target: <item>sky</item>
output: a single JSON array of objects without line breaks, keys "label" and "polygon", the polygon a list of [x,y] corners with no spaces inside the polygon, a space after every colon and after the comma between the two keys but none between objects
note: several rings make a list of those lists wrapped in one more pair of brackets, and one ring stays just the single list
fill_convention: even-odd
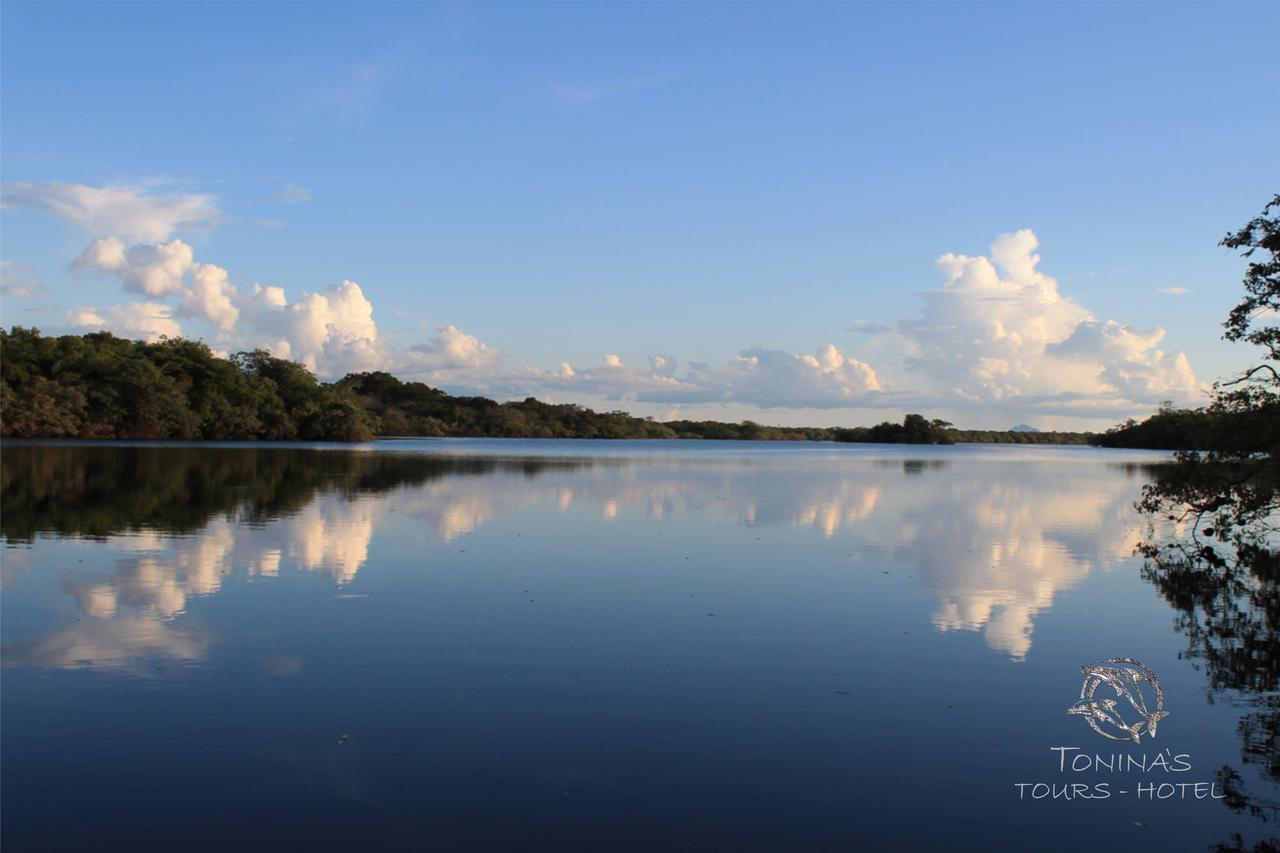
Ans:
[{"label": "sky", "polygon": [[263,346],[329,377],[376,368],[452,391],[565,402],[644,415],[802,425],[866,425],[914,411],[974,428],[1096,429],[1151,412],[1162,401],[1202,404],[1212,383],[1252,363],[1250,347],[1220,341],[1221,322],[1240,297],[1244,262],[1217,242],[1258,213],[1280,186],[1274,47],[1280,4],[893,3],[81,3],[6,1],[0,8],[0,322],[60,334],[104,329],[133,338],[186,335],[227,353]]}]

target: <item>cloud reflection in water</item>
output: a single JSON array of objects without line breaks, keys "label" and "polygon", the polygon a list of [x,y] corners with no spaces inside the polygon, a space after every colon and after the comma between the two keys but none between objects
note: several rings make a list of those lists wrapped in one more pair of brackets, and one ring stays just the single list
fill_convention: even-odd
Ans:
[{"label": "cloud reflection in water", "polygon": [[[112,519],[118,529],[91,540],[121,553],[110,575],[69,576],[63,588],[75,603],[79,621],[36,639],[5,644],[5,665],[128,668],[145,659],[201,661],[214,641],[190,614],[196,599],[217,594],[233,578],[275,579],[291,572],[327,575],[338,588],[352,583],[367,564],[378,529],[396,515],[426,529],[435,542],[447,544],[534,507],[562,515],[588,510],[603,522],[664,525],[696,515],[718,524],[808,531],[825,539],[845,536],[856,572],[868,561],[897,560],[913,566],[913,581],[938,599],[931,622],[939,632],[981,631],[989,647],[1016,660],[1030,653],[1035,617],[1051,607],[1057,594],[1130,557],[1136,542],[1136,519],[1129,514],[1137,471],[1117,473],[1096,461],[1084,463],[1032,456],[1024,462],[997,464],[980,458],[816,461],[809,459],[714,459],[654,456],[630,460],[431,460],[429,465],[392,454],[353,454],[348,461],[326,453],[330,473],[302,491],[243,499],[230,488],[209,498],[209,516],[180,533],[128,516]],[[6,484],[6,512],[16,509],[23,529],[3,531],[9,545],[45,536],[83,539],[82,520],[44,519],[26,512],[21,493]],[[563,521],[565,543],[574,536],[577,515]]]}]

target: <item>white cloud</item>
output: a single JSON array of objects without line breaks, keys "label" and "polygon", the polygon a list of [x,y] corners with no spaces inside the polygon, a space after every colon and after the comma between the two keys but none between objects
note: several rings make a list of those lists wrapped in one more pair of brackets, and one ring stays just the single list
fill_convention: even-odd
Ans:
[{"label": "white cloud", "polygon": [[121,239],[114,237],[105,237],[92,241],[71,265],[71,269],[76,271],[90,269],[97,269],[114,272],[124,268],[126,247]]},{"label": "white cloud", "polygon": [[404,349],[388,349],[383,351],[384,358],[381,368],[407,380],[420,381],[441,387],[455,393],[480,393],[500,397],[524,397],[538,394],[550,387],[558,387],[563,378],[575,375],[572,367],[563,362],[557,371],[543,371],[486,342],[454,325],[438,325],[436,335],[426,342]]},{"label": "white cloud", "polygon": [[234,327],[240,312],[234,301],[236,293],[228,278],[227,272],[221,268],[211,264],[194,264],[191,270],[191,285],[185,289],[183,300],[178,309],[179,315],[207,318],[225,332]]},{"label": "white cloud", "polygon": [[177,297],[176,308],[157,301],[74,312],[73,324],[83,327],[110,327],[124,334],[144,332],[150,336],[179,334],[175,316],[207,321],[219,330],[219,343],[225,346],[266,347],[279,357],[293,359],[326,376],[375,367],[382,361],[372,307],[357,283],[346,281],[314,293],[305,293],[291,305],[281,288],[256,286],[248,293],[240,293],[224,268],[196,261],[191,247],[179,239],[160,243],[135,245],[126,249],[120,238],[108,237],[92,242],[72,265],[77,270],[97,269],[117,276],[126,292],[142,294],[155,300]]},{"label": "white cloud", "polygon": [[160,242],[177,232],[207,230],[219,224],[221,217],[213,195],[169,189],[159,185],[121,185],[101,187],[67,183],[10,183],[0,187],[5,207],[26,207],[46,212],[77,225],[97,236],[115,236],[130,242]]},{"label": "white cloud", "polygon": [[498,350],[453,325],[443,325],[438,328],[438,335],[429,342],[412,347],[410,351],[422,357],[422,363],[435,370],[450,369],[478,369],[490,367],[496,363],[501,356]]},{"label": "white cloud", "polygon": [[86,329],[110,331],[128,337],[142,338],[153,342],[162,336],[177,337],[182,333],[181,327],[174,317],[172,308],[162,303],[139,302],[115,305],[103,308],[87,307],[67,311],[67,322],[73,326]]},{"label": "white cloud", "polygon": [[125,292],[138,293],[157,300],[176,295],[182,300],[176,312],[181,316],[207,320],[224,331],[233,328],[240,312],[235,303],[236,294],[225,270],[215,265],[195,262],[192,248],[179,239],[157,244],[140,244],[125,249],[123,242],[114,236],[96,240],[87,247],[71,266],[75,270],[96,269],[116,275],[121,281]]},{"label": "white cloud", "polygon": [[869,404],[881,389],[880,381],[871,366],[846,356],[831,344],[811,356],[755,347],[720,365],[693,364],[679,376],[675,358],[666,354],[650,354],[647,368],[628,368],[617,354],[606,354],[600,367],[578,370],[563,362],[558,373],[541,373],[526,378],[526,386],[567,394],[600,396],[607,399],[657,403],[736,403],[764,408],[799,406],[830,408]]},{"label": "white cloud", "polygon": [[669,376],[674,375],[677,367],[677,361],[673,356],[662,354],[651,354],[649,357],[650,371],[652,374],[660,376]]},{"label": "white cloud", "polygon": [[192,248],[178,239],[170,242],[151,245],[136,245],[126,251],[124,264],[115,270],[121,277],[126,291],[144,294],[153,297],[161,297],[172,294],[181,294],[185,291],[184,278],[194,265],[194,256]]},{"label": "white cloud", "polygon": [[37,300],[48,298],[48,290],[30,278],[24,266],[7,260],[0,260],[0,294],[13,298]]},{"label": "white cloud", "polygon": [[[645,366],[631,367],[616,353],[607,353],[598,366],[578,369],[566,361],[550,371],[534,366],[454,325],[441,324],[432,339],[406,349],[392,349],[380,338],[372,304],[358,283],[346,280],[290,300],[282,288],[255,284],[242,292],[222,267],[197,261],[190,245],[171,236],[174,231],[215,225],[219,216],[210,196],[125,186],[97,188],[71,184],[14,184],[6,186],[6,204],[42,208],[98,234],[71,268],[107,272],[118,278],[125,292],[142,295],[144,301],[102,308],[82,308],[70,313],[73,324],[151,337],[180,334],[179,318],[210,325],[218,350],[265,347],[277,356],[299,361],[326,379],[351,371],[380,369],[461,392],[507,398],[530,396],[571,400],[600,399],[671,405],[730,404],[763,408],[938,407],[993,406],[1097,416],[1138,412],[1161,400],[1190,401],[1197,393],[1195,377],[1184,354],[1159,350],[1163,329],[1142,330],[1100,319],[1058,291],[1058,283],[1039,269],[1038,240],[1030,229],[999,236],[987,256],[943,255],[936,261],[945,278],[944,287],[924,294],[920,314],[897,323],[897,333],[860,319],[851,331],[872,335],[885,363],[901,358],[908,374],[891,392],[877,369],[829,344],[810,354],[751,346],[725,362],[680,364],[670,353],[651,353]],[[285,183],[282,199],[306,201],[306,189]]]},{"label": "white cloud", "polygon": [[293,303],[287,303],[282,288],[256,287],[250,298],[243,303],[251,332],[258,344],[271,349],[276,356],[298,361],[323,376],[333,376],[352,371],[376,369],[384,361],[373,316],[373,307],[357,283],[346,280],[317,292],[305,293]]},{"label": "white cloud", "polygon": [[1080,363],[1107,387],[1132,400],[1151,401],[1172,398],[1184,399],[1196,390],[1196,381],[1186,357],[1180,352],[1166,352],[1155,348],[1165,335],[1164,330],[1158,328],[1147,331],[1138,331],[1110,320],[1105,323],[1087,321],[1079,324],[1068,339],[1045,348],[1048,354]]},{"label": "white cloud", "polygon": [[905,364],[915,374],[934,386],[943,399],[962,400],[973,404],[1082,409],[1137,409],[1162,399],[1191,400],[1197,392],[1196,380],[1184,355],[1156,349],[1164,330],[1138,331],[1118,323],[1097,321],[1087,309],[1060,294],[1055,280],[1039,271],[1038,239],[1031,230],[1000,236],[992,246],[990,258],[945,253],[937,262],[947,281],[942,289],[923,294],[925,304],[919,316],[900,322],[899,329],[912,347]]},{"label": "white cloud", "polygon": [[870,365],[846,356],[835,345],[828,344],[813,355],[791,353],[757,347],[747,350],[727,366],[710,374],[726,387],[728,400],[766,408],[795,407],[830,408],[874,404],[870,398],[883,389],[878,376]]},{"label": "white cloud", "polygon": [[1191,292],[1190,288],[1175,286],[1171,287],[1166,287],[1158,288],[1158,291],[1167,295],[1171,295],[1178,296],[1187,294]]}]

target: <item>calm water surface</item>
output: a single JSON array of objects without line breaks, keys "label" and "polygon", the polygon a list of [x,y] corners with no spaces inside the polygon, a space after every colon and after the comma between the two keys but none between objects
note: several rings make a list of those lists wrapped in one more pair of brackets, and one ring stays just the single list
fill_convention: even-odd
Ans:
[{"label": "calm water surface", "polygon": [[[1200,849],[1257,828],[1220,799],[1139,799],[1139,783],[1210,782],[1224,765],[1244,773],[1235,704],[1208,700],[1205,674],[1186,655],[1179,613],[1143,579],[1133,550],[1145,528],[1130,507],[1161,454],[1037,447],[874,448],[816,444],[432,440],[383,442],[365,447],[4,445],[3,478],[3,828],[5,849],[372,849]],[[1082,663],[1122,655],[1140,659],[1160,675],[1169,713],[1154,741],[1108,742],[1065,711],[1079,697]],[[1071,771],[1053,746],[1093,755],[1185,755],[1190,771]],[[1016,783],[1103,783],[1112,797],[1035,800]]]}]

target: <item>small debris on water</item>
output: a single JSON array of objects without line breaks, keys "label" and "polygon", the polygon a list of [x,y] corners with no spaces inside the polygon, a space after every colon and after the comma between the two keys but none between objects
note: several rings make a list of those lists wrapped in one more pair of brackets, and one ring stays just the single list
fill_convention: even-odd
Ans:
[{"label": "small debris on water", "polygon": [[845,689],[836,689],[833,693],[840,695],[850,695],[850,691]]},{"label": "small debris on water", "polygon": [[336,742],[340,745],[347,743],[350,737],[346,734],[341,734]]}]

